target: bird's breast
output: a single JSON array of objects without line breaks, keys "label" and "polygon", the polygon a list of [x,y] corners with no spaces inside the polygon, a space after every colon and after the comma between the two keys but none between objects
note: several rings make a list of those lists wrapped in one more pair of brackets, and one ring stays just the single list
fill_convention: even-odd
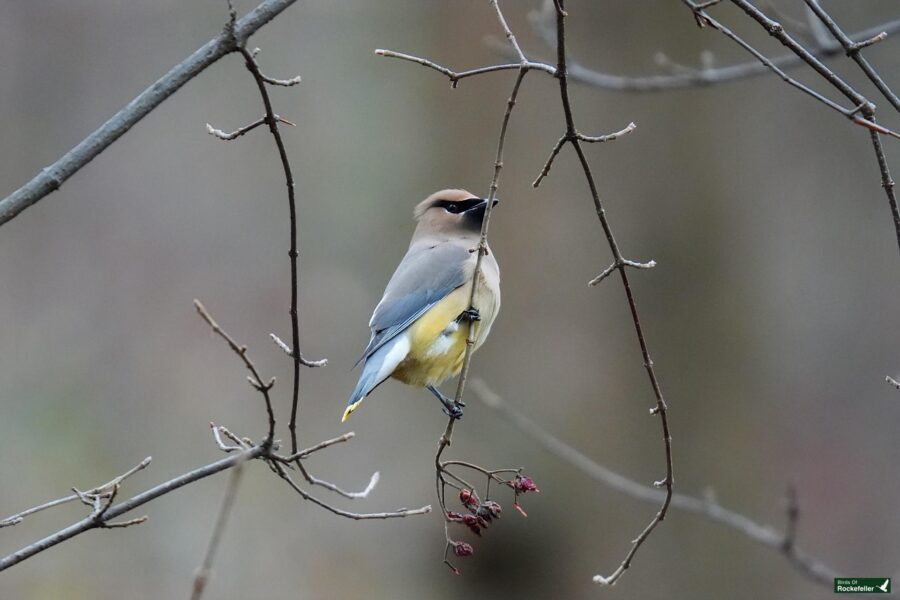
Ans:
[{"label": "bird's breast", "polygon": [[[469,321],[456,319],[468,308],[470,286],[464,285],[450,293],[412,324],[407,333],[410,343],[410,350],[405,360],[397,367],[392,376],[407,384],[419,386],[436,385],[460,372],[464,358]],[[484,341],[496,314],[498,299],[480,287],[476,292],[475,306],[479,311],[482,320],[476,324],[477,331],[476,348]]]}]

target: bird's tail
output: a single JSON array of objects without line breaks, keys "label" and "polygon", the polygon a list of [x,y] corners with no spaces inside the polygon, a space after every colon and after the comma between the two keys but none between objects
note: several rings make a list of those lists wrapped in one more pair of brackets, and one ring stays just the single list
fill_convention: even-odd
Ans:
[{"label": "bird's tail", "polygon": [[342,417],[342,422],[346,421],[352,412],[356,410],[364,398],[389,376],[409,352],[410,344],[405,335],[400,335],[391,340],[365,359],[363,369],[356,387],[349,399]]},{"label": "bird's tail", "polygon": [[362,401],[377,384],[374,381],[377,369],[371,369],[366,364],[355,389],[349,399],[348,403],[342,416],[341,423],[345,422],[354,411],[358,408]]}]

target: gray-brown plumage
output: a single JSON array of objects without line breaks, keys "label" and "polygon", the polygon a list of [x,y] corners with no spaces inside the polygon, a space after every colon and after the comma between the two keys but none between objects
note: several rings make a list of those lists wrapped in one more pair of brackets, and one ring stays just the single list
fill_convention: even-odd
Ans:
[{"label": "gray-brown plumage", "polygon": [[372,331],[370,341],[360,360],[364,365],[358,384],[350,398],[342,420],[346,420],[368,394],[390,376],[408,384],[427,388],[438,397],[453,416],[462,416],[458,408],[437,390],[436,386],[461,370],[469,326],[476,327],[476,350],[486,339],[500,305],[499,268],[491,251],[483,257],[474,300],[475,314],[467,312],[476,259],[481,225],[487,201],[459,188],[436,192],[417,205],[414,214],[417,224],[408,250],[387,286],[382,299],[376,307],[369,324]]}]

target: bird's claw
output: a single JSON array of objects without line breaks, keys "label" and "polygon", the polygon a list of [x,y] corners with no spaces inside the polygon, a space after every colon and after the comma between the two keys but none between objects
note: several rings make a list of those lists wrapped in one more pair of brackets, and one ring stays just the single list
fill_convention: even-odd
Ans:
[{"label": "bird's claw", "polygon": [[464,320],[467,320],[471,322],[475,322],[481,320],[480,312],[476,308],[472,307],[472,308],[467,309],[460,314],[457,319],[457,322]]},{"label": "bird's claw", "polygon": [[444,406],[443,411],[446,415],[452,419],[457,420],[461,419],[463,415],[463,409],[460,403],[452,403]]}]

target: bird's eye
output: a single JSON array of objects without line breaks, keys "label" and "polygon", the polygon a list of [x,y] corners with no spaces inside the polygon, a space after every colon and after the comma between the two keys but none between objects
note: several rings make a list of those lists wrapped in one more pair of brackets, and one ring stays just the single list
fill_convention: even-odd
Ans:
[{"label": "bird's eye", "polygon": [[459,205],[454,203],[450,203],[445,207],[448,212],[454,214],[459,214],[460,210],[460,206]]}]

